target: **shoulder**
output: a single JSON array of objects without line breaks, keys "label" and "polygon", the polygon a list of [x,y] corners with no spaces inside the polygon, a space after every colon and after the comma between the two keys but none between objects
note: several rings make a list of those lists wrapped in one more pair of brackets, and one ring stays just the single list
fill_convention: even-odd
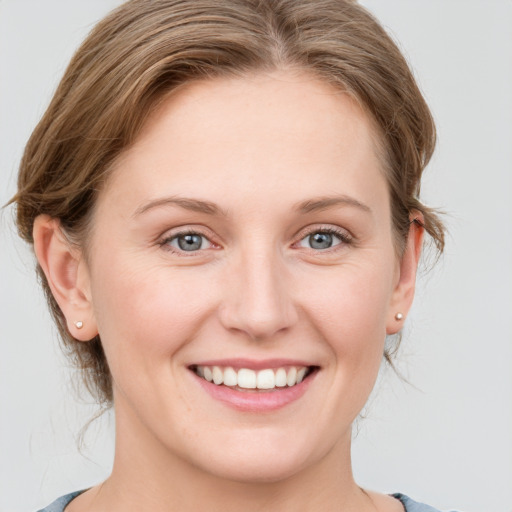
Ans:
[{"label": "shoulder", "polygon": [[77,491],[72,493],[65,495],[59,498],[49,505],[43,509],[42,509],[37,512],[63,512],[66,506],[76,497],[84,491]]},{"label": "shoulder", "polygon": [[399,493],[396,493],[391,495],[400,501],[404,507],[406,512],[442,512],[437,509],[425,504],[420,503],[413,500],[407,496]]}]

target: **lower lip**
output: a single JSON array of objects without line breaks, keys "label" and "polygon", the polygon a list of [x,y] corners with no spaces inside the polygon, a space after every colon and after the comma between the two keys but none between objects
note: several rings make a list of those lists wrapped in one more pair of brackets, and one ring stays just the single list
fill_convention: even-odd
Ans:
[{"label": "lower lip", "polygon": [[289,404],[298,400],[303,396],[317,375],[318,371],[315,371],[302,381],[302,382],[291,387],[279,388],[275,388],[271,390],[255,390],[241,391],[222,385],[218,385],[211,383],[191,372],[197,381],[207,393],[215,399],[239,411],[260,413],[274,411],[282,408]]}]

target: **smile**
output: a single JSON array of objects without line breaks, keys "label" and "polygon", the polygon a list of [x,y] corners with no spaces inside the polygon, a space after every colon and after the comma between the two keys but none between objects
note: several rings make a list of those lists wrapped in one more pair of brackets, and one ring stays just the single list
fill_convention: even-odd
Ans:
[{"label": "smile", "polygon": [[308,365],[303,362],[278,359],[263,361],[258,361],[243,359],[233,359],[221,361],[206,361],[188,366],[189,373],[206,394],[215,400],[238,411],[257,414],[273,412],[301,399],[313,385],[320,373],[321,367],[314,365]]},{"label": "smile", "polygon": [[196,365],[191,368],[197,375],[208,382],[212,382],[219,386],[223,385],[243,391],[254,390],[272,390],[278,388],[288,388],[293,387],[299,384],[308,376],[312,373],[315,367],[311,366],[294,366],[275,368],[269,368],[261,369],[257,371],[249,368],[242,368],[236,369],[230,366],[226,367],[216,366]]}]

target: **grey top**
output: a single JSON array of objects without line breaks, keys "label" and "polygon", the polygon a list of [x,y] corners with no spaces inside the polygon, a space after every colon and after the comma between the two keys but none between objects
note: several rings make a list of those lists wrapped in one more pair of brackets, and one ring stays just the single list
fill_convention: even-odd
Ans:
[{"label": "grey top", "polygon": [[[439,510],[427,505],[419,503],[404,495],[399,493],[391,495],[402,503],[406,512],[440,512]],[[63,512],[65,508],[73,499],[84,491],[78,491],[61,497],[45,508],[37,512]]]},{"label": "grey top", "polygon": [[66,506],[76,497],[83,492],[86,492],[83,490],[81,491],[77,491],[66,495],[59,498],[45,508],[37,512],[63,512]]},{"label": "grey top", "polygon": [[404,495],[399,493],[392,494],[392,496],[399,500],[402,504],[406,512],[440,512],[439,510],[425,504],[419,503]]}]

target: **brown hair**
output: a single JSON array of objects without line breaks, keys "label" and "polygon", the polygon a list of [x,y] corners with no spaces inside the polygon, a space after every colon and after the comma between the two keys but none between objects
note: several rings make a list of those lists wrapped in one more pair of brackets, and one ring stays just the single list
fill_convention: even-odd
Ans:
[{"label": "brown hair", "polygon": [[[41,213],[59,219],[69,238],[85,248],[88,224],[96,198],[114,161],[135,139],[146,119],[163,95],[190,81],[221,76],[243,75],[253,71],[290,67],[303,69],[351,94],[369,114],[380,132],[384,170],[389,184],[393,223],[399,252],[406,242],[412,211],[422,212],[425,228],[441,252],[444,244],[443,225],[434,212],[419,201],[421,175],[432,154],[435,143],[435,128],[431,114],[399,49],[372,15],[352,0],[131,0],[115,10],[96,26],[74,56],[47,110],[29,140],[22,159],[16,196],[18,229],[21,236],[31,244],[34,219]],[[106,406],[112,402],[112,382],[99,335],[88,343],[78,342],[69,333],[62,313],[51,293],[42,269],[37,268],[53,315],[68,353],[82,371],[89,391]]]}]

